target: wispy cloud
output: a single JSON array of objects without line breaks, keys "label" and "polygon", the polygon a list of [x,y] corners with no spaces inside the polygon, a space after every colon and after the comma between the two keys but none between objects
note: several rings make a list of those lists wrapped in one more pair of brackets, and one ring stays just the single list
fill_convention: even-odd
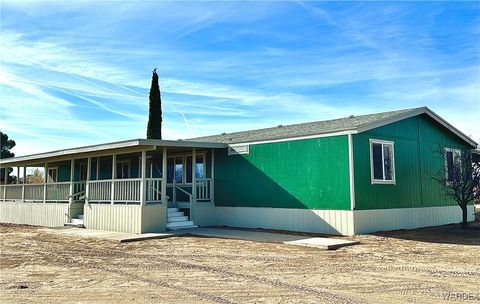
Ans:
[{"label": "wispy cloud", "polygon": [[476,139],[480,140],[477,126],[480,115],[480,56],[479,7],[468,2],[453,6],[446,3],[393,3],[295,2],[117,2],[73,2],[7,2],[2,3],[0,47],[1,55],[0,79],[1,99],[0,128],[18,141],[17,154],[145,136],[151,68],[158,67],[164,108],[164,137],[172,139],[339,117],[355,114],[427,105]]}]

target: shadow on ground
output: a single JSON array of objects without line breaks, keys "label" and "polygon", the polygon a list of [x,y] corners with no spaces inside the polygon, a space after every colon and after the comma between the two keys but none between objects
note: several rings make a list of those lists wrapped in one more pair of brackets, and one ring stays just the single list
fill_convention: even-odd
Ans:
[{"label": "shadow on ground", "polygon": [[381,232],[374,233],[371,235],[400,239],[424,242],[463,245],[467,245],[480,246],[480,224],[479,220],[474,222],[470,222],[470,229],[462,229],[459,224],[453,224],[441,226],[420,228],[412,230],[400,230]]}]

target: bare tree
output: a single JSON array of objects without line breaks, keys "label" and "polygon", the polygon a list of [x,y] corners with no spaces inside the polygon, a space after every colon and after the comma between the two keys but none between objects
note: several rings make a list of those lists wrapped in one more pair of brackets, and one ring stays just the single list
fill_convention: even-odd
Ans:
[{"label": "bare tree", "polygon": [[434,178],[442,187],[446,196],[454,199],[462,210],[462,228],[468,228],[468,215],[467,206],[475,201],[480,200],[480,162],[472,161],[472,152],[469,150],[464,151],[449,149],[441,150],[441,154],[445,160],[445,170],[441,170]]},{"label": "bare tree", "polygon": [[40,184],[44,182],[44,173],[37,168],[30,174],[26,176],[26,182],[29,184]]}]

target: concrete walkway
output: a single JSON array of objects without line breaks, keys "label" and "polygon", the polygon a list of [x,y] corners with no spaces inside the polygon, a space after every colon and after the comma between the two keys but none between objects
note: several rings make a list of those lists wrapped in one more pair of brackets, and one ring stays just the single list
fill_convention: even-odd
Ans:
[{"label": "concrete walkway", "polygon": [[250,241],[276,243],[314,247],[328,250],[337,249],[346,246],[354,245],[360,242],[354,241],[324,237],[314,237],[286,234],[233,229],[211,228],[199,228],[184,229],[162,233],[155,233],[135,234],[119,232],[96,230],[77,228],[63,228],[46,228],[45,231],[62,235],[76,237],[82,237],[93,238],[121,242],[120,243],[146,240],[151,239],[160,239],[169,237],[190,235],[194,236],[218,238],[246,240]]},{"label": "concrete walkway", "polygon": [[182,234],[186,234],[205,237],[209,237],[244,240],[261,242],[278,243],[314,247],[329,250],[337,249],[346,246],[354,245],[360,243],[357,241],[345,240],[326,237],[313,237],[289,234],[273,233],[255,231],[217,228],[203,228],[199,227],[199,228],[186,229],[181,231]]},{"label": "concrete walkway", "polygon": [[57,228],[47,228],[43,230],[60,235],[76,237],[95,238],[104,240],[115,241],[122,243],[127,242],[139,241],[151,239],[159,239],[171,237],[177,235],[170,233],[154,233],[136,234],[120,232],[98,230],[79,228],[66,228],[61,227]]}]

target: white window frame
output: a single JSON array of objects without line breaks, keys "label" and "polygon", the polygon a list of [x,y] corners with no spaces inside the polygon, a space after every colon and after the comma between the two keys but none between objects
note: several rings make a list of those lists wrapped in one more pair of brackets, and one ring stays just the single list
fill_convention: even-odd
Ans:
[{"label": "white window frame", "polygon": [[[59,167],[57,166],[51,166],[53,167],[48,167],[48,171],[47,174],[48,178],[47,179],[47,183],[57,183],[58,181],[58,177]],[[50,175],[50,171],[56,171],[56,180],[53,180]]]},{"label": "white window frame", "polygon": [[[396,185],[396,181],[395,162],[394,142],[392,141],[373,139],[369,139],[370,158],[371,176],[371,184],[389,184]],[[375,179],[374,176],[373,153],[373,144],[381,144],[382,148],[382,167],[383,179]],[[384,155],[384,145],[391,145],[392,149],[392,180],[385,180]]]},{"label": "white window frame", "polygon": [[[193,158],[193,153],[180,153],[168,156],[169,159],[174,159],[174,173],[173,180],[175,180],[175,163],[176,165],[175,159],[178,158],[182,158],[183,171],[182,182],[180,183],[175,183],[178,185],[192,185],[192,182],[187,182],[187,178],[186,174],[187,170],[186,168],[187,162],[187,157],[191,155],[193,161]],[[197,157],[201,157],[203,158],[204,168],[204,173],[206,177],[206,168],[207,152],[203,151],[201,152],[197,152],[196,155]],[[193,162],[192,160],[192,172],[195,172],[195,168],[193,168]],[[174,183],[167,182],[168,185],[172,185]]]},{"label": "white window frame", "polygon": [[[121,177],[120,179],[126,179],[131,178],[131,163],[130,159],[117,159],[116,164],[117,168],[119,164],[122,164],[122,168],[124,163],[125,164],[126,162],[128,167],[127,177],[125,178]],[[116,174],[118,174],[118,168],[116,171]],[[115,179],[119,179],[116,177],[115,175]]]},{"label": "white window frame", "polygon": [[448,180],[448,167],[447,156],[447,152],[452,152],[453,159],[452,160],[455,164],[456,159],[459,159],[460,163],[462,160],[461,156],[462,152],[460,149],[450,148],[444,148],[444,161],[446,184],[448,185],[451,181]]}]

